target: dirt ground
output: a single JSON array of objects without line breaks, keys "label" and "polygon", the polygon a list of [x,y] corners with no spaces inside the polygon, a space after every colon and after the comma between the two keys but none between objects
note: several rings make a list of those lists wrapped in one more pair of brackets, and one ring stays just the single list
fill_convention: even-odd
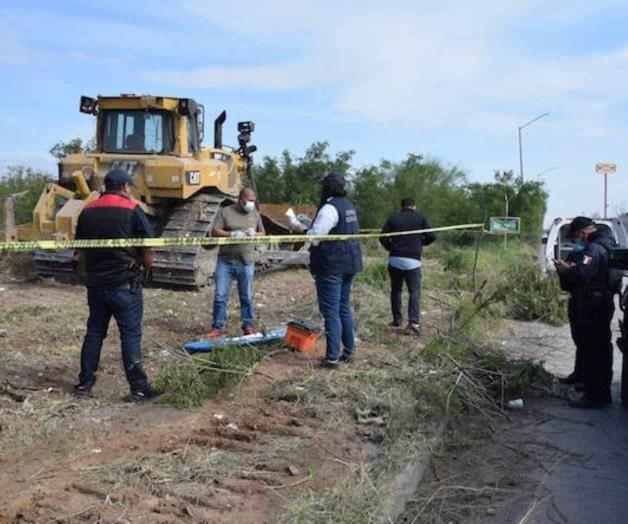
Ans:
[{"label": "dirt ground", "polygon": [[[20,281],[4,273],[0,279],[0,522],[277,522],[289,502],[304,492],[325,490],[362,468],[377,453],[377,445],[358,425],[350,412],[332,416],[310,411],[298,403],[271,395],[278,383],[288,379],[305,380],[314,375],[337,376],[372,366],[384,349],[361,341],[359,357],[350,370],[325,371],[316,367],[320,354],[300,355],[272,346],[253,374],[221,396],[189,411],[153,402],[136,406],[122,401],[127,389],[120,363],[117,329],[112,323],[105,345],[94,399],[77,401],[70,393],[77,376],[80,350],[87,312],[84,288],[50,281]],[[210,328],[211,288],[195,293],[148,288],[145,297],[145,326],[143,346],[148,373],[153,377],[171,357],[167,347],[176,347],[207,332]],[[298,270],[261,276],[256,283],[256,303],[262,327],[280,326],[292,317],[317,320],[314,288],[307,271]],[[414,337],[400,337],[400,345],[420,349],[421,345]],[[237,315],[232,302],[231,330],[238,332]]]}]

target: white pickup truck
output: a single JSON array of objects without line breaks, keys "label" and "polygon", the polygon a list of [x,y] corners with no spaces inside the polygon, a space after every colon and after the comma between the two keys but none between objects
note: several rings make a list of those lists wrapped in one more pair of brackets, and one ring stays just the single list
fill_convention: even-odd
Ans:
[{"label": "white pickup truck", "polygon": [[[544,270],[554,269],[553,259],[565,259],[572,250],[572,242],[566,239],[566,236],[569,225],[573,219],[564,217],[559,217],[554,220],[546,236],[544,236],[541,252],[541,264]],[[628,234],[621,220],[617,218],[607,218],[603,219],[594,219],[594,223],[598,229],[615,239],[619,248],[628,248]]]}]

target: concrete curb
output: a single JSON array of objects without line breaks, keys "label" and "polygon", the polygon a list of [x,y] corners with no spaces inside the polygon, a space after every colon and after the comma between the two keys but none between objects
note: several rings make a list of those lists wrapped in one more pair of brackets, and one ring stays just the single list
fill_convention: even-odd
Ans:
[{"label": "concrete curb", "polygon": [[[396,521],[404,511],[408,503],[412,500],[430,462],[432,455],[429,451],[418,455],[413,459],[401,470],[393,474],[387,483],[389,487],[388,493],[382,504],[379,522],[391,523]],[[447,418],[437,429],[433,438],[434,446],[442,442],[444,432],[448,422]]]}]

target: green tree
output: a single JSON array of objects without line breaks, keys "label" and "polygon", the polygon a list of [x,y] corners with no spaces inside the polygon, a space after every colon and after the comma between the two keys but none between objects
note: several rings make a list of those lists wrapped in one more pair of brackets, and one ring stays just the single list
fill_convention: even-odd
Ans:
[{"label": "green tree", "polygon": [[254,168],[261,202],[318,205],[320,197],[320,180],[332,169],[346,173],[349,180],[350,194],[356,205],[362,227],[371,228],[381,227],[388,216],[399,208],[401,200],[406,197],[414,198],[418,208],[435,226],[484,221],[491,216],[503,216],[506,211],[506,197],[510,216],[520,216],[522,220],[522,234],[535,238],[540,237],[547,196],[541,182],[524,182],[511,171],[496,172],[493,183],[468,183],[464,172],[455,166],[447,166],[435,159],[411,153],[401,162],[381,161],[379,165],[366,166],[356,170],[351,167],[354,151],[344,151],[331,156],[328,142],[314,142],[301,157],[295,157],[286,149],[279,158],[265,157],[261,165]]},{"label": "green tree", "polygon": [[261,166],[254,166],[254,175],[259,198],[261,202],[270,203],[280,202],[277,198],[283,199],[285,192],[285,181],[282,170],[277,159],[266,156],[263,160]]},{"label": "green tree", "polygon": [[377,228],[382,226],[388,216],[394,210],[394,205],[391,201],[390,197],[391,189],[385,168],[374,166],[369,166],[357,171],[353,179],[351,197],[355,203],[358,214],[361,227],[368,228]]},{"label": "green tree", "polygon": [[95,137],[85,142],[80,138],[75,138],[67,142],[61,141],[54,144],[49,151],[51,155],[59,160],[70,154],[81,153],[87,153],[95,151],[96,147],[96,140]]},{"label": "green tree", "polygon": [[4,204],[7,197],[13,194],[25,192],[26,193],[18,198],[16,204],[16,221],[18,224],[32,221],[32,212],[41,194],[46,183],[52,181],[48,173],[25,166],[7,166],[6,173],[0,179],[0,201],[3,209],[1,221],[4,228]]}]

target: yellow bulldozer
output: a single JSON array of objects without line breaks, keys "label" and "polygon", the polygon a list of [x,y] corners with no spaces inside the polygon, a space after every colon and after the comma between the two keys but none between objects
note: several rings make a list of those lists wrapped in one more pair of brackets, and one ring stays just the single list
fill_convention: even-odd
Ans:
[{"label": "yellow bulldozer", "polygon": [[[50,183],[44,189],[33,212],[33,224],[15,225],[13,210],[14,199],[6,202],[6,241],[41,239],[73,240],[79,214],[86,203],[98,197],[104,185],[104,176],[111,168],[122,168],[132,175],[136,187],[132,195],[153,222],[161,237],[210,237],[214,217],[221,206],[233,204],[244,183],[255,186],[251,170],[252,154],[257,148],[250,144],[254,122],[238,122],[238,147],[223,146],[222,128],[227,116],[224,110],[214,121],[214,147],[203,147],[204,129],[204,107],[192,99],[128,94],[117,96],[80,97],[80,112],[96,116],[96,151],[89,153],[70,154],[59,162],[58,183]],[[153,282],[197,289],[208,283],[213,273],[217,250],[194,246],[157,249],[152,274]],[[259,245],[257,252],[257,266],[261,269],[307,264],[307,252],[303,244]],[[39,275],[62,277],[74,275],[76,265],[74,250],[48,251],[34,252],[35,265]],[[284,205],[260,205],[264,225],[268,234],[286,234],[288,230],[284,215]],[[311,215],[313,209],[308,206],[296,210],[301,213]]]}]

